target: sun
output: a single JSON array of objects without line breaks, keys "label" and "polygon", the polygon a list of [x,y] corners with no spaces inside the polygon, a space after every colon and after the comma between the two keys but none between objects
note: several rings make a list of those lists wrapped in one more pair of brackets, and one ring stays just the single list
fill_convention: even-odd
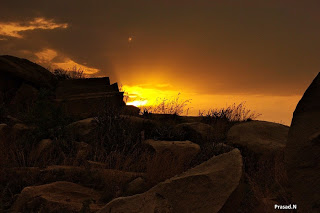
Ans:
[{"label": "sun", "polygon": [[137,100],[135,101],[128,102],[125,104],[130,105],[132,105],[138,107],[147,105],[148,101],[146,100]]}]

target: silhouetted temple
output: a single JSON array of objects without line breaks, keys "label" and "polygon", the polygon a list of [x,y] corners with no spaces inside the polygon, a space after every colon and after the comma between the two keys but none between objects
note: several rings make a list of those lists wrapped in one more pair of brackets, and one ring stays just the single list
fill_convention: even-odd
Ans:
[{"label": "silhouetted temple", "polygon": [[96,116],[102,108],[110,105],[119,106],[124,106],[123,97],[123,92],[119,92],[118,84],[116,83],[110,85],[110,81],[108,77],[98,78],[85,78],[60,80],[48,70],[39,65],[28,60],[12,56],[5,55],[0,57],[0,106],[3,104],[13,113],[28,111],[36,102],[38,98],[40,90],[48,90],[53,93],[49,100],[54,99],[55,103],[63,108],[67,113],[75,116],[81,118],[92,116]]},{"label": "silhouetted temple", "polygon": [[110,85],[110,81],[108,77],[101,78],[93,78],[75,79],[71,79],[63,80],[59,82],[56,90],[56,102],[62,106],[68,113],[80,117],[87,117],[96,115],[101,109],[107,105],[112,105],[120,107],[126,105],[123,101],[123,92],[119,92],[118,84],[116,83]]}]

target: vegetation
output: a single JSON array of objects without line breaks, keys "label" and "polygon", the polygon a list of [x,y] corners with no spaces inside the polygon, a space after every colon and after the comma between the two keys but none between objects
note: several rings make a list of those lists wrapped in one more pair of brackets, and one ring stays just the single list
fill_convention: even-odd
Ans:
[{"label": "vegetation", "polygon": [[218,121],[224,120],[230,122],[240,122],[253,120],[259,117],[261,114],[253,112],[245,107],[245,102],[243,102],[238,105],[234,104],[228,107],[219,109],[217,108],[208,110],[206,114],[205,111],[201,112],[199,110],[199,116],[201,116],[204,123],[212,124]]},{"label": "vegetation", "polygon": [[[40,90],[38,98],[32,107],[25,113],[19,115],[19,119],[28,127],[21,135],[8,134],[5,138],[1,139],[0,148],[0,173],[4,174],[0,178],[0,210],[7,210],[12,204],[16,195],[26,186],[43,184],[61,180],[69,181],[103,191],[102,201],[107,202],[116,197],[123,195],[128,179],[118,175],[118,171],[143,173],[148,188],[207,160],[211,157],[228,151],[233,148],[224,144],[228,130],[234,123],[249,121],[255,119],[260,115],[247,109],[243,103],[220,109],[212,109],[206,112],[201,112],[195,121],[190,121],[188,117],[179,116],[188,112],[187,107],[191,100],[181,100],[179,95],[172,99],[158,99],[158,105],[143,109],[143,114],[138,117],[123,116],[118,108],[108,103],[95,119],[97,125],[92,132],[92,136],[88,143],[86,159],[82,160],[77,158],[79,150],[75,137],[67,126],[75,120],[66,115],[61,108],[55,106],[52,101],[52,93],[47,90]],[[273,192],[267,191],[276,185],[278,186],[277,194],[282,197],[284,203],[290,200],[282,186],[286,185],[286,177],[282,170],[283,160],[279,159],[275,161],[277,167],[269,173],[271,177],[276,173],[276,178],[269,181],[263,182],[266,169],[261,165],[249,165],[250,159],[245,159],[248,188],[248,205],[266,196],[270,196]],[[170,155],[158,155],[149,147],[142,143],[144,139],[169,140],[189,140],[193,138],[200,138],[201,151],[195,159],[188,164]],[[182,128],[177,128],[177,125],[190,122],[202,122],[212,127],[211,137],[199,137],[198,133]],[[68,172],[62,169],[45,176],[39,176],[39,168],[28,169],[32,167],[44,168],[51,165],[75,166]],[[36,158],[35,154],[41,140],[46,138],[52,140],[52,144],[40,158]],[[96,162],[104,169],[112,169],[116,172],[109,176],[94,167],[92,162]],[[86,212],[90,210],[90,201],[84,201],[81,212]],[[4,106],[0,110],[0,118],[7,111]],[[64,73],[56,75],[65,78]]]},{"label": "vegetation", "polygon": [[147,114],[151,113],[156,114],[164,114],[181,115],[185,114],[188,115],[189,108],[187,108],[187,106],[191,101],[191,99],[186,100],[182,100],[180,97],[180,92],[177,96],[170,99],[164,98],[158,98],[155,103],[151,106],[145,106],[141,107],[141,110],[142,114]]},{"label": "vegetation", "polygon": [[70,70],[67,70],[59,68],[60,69],[55,69],[52,71],[51,71],[55,76],[57,79],[57,80],[74,79],[78,79],[85,78],[86,76],[84,70],[75,66]]}]

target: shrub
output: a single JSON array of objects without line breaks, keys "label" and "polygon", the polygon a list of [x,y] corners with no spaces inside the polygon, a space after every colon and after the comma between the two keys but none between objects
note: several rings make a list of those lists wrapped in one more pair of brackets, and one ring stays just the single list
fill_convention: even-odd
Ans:
[{"label": "shrub", "polygon": [[61,69],[61,68],[53,70],[52,72],[58,80],[74,79],[85,78],[84,70],[75,66],[70,70]]},{"label": "shrub", "polygon": [[45,89],[41,89],[37,100],[34,105],[27,113],[21,114],[19,116],[25,123],[31,126],[35,126],[38,131],[40,139],[46,138],[50,138],[54,139],[62,137],[63,132],[65,128],[65,126],[74,120],[64,112],[60,107],[56,106],[53,100],[53,93],[49,90]]},{"label": "shrub", "polygon": [[221,121],[235,122],[248,121],[253,120],[260,116],[262,114],[257,114],[253,112],[245,107],[245,102],[243,102],[238,105],[234,104],[226,108],[222,108],[218,109],[218,108],[214,109],[210,109],[206,114],[203,110],[203,112],[199,112],[199,116],[201,116],[203,122],[210,124],[214,123],[220,120]]},{"label": "shrub", "polygon": [[128,153],[137,145],[139,141],[140,133],[138,129],[133,126],[128,118],[124,116],[120,115],[120,109],[110,103],[106,103],[104,108],[99,114],[97,118],[98,126],[96,129],[96,133],[97,137],[93,145],[95,148],[95,160],[104,160],[109,153],[114,151]]},{"label": "shrub", "polygon": [[170,114],[177,115],[188,114],[189,108],[186,108],[187,106],[191,101],[191,99],[186,100],[182,100],[180,97],[180,92],[177,96],[170,99],[164,98],[158,98],[155,103],[151,106],[146,107],[146,106],[141,107],[141,110],[142,114],[146,114],[150,113],[157,114]]}]

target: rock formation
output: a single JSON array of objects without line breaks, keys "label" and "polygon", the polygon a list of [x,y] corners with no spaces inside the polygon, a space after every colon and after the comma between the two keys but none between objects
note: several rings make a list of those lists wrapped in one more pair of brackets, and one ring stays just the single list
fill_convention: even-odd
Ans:
[{"label": "rock formation", "polygon": [[192,159],[200,152],[200,146],[197,144],[193,143],[190,141],[157,141],[149,139],[143,142],[151,146],[154,150],[155,149],[157,155],[162,156],[170,155],[170,156],[178,161],[178,162],[182,163],[189,164]]},{"label": "rock formation", "polygon": [[235,125],[229,130],[227,137],[228,142],[232,145],[248,149],[250,152],[261,155],[268,154],[272,154],[278,152],[282,152],[284,149],[286,144],[289,128],[289,127],[283,125],[265,121],[249,121],[251,122],[246,122]]},{"label": "rock formation", "polygon": [[92,203],[89,210],[96,211],[100,208],[99,205],[95,204],[100,198],[100,194],[92,189],[84,187],[74,183],[63,181],[53,183],[39,186],[32,186],[24,188],[14,204],[11,209],[12,212],[80,212],[82,209],[85,210],[84,204],[86,201]]},{"label": "rock formation", "polygon": [[[179,175],[160,183],[148,191],[144,193],[128,197],[123,197],[117,198],[110,202],[101,210],[98,212],[103,213],[107,212],[110,213],[116,212],[137,213],[171,212],[177,213],[181,212],[206,213],[212,213],[219,212],[223,207],[230,197],[236,190],[239,186],[242,175],[242,158],[239,150],[235,149],[233,151],[214,157],[207,161]],[[233,203],[233,208],[237,209],[236,203]]]},{"label": "rock formation", "polygon": [[292,191],[294,197],[294,201],[298,204],[298,209],[302,212],[320,212],[320,132],[320,72],[308,88],[299,102],[293,114],[293,117],[289,132],[287,145],[285,154],[286,158],[287,171]]}]

